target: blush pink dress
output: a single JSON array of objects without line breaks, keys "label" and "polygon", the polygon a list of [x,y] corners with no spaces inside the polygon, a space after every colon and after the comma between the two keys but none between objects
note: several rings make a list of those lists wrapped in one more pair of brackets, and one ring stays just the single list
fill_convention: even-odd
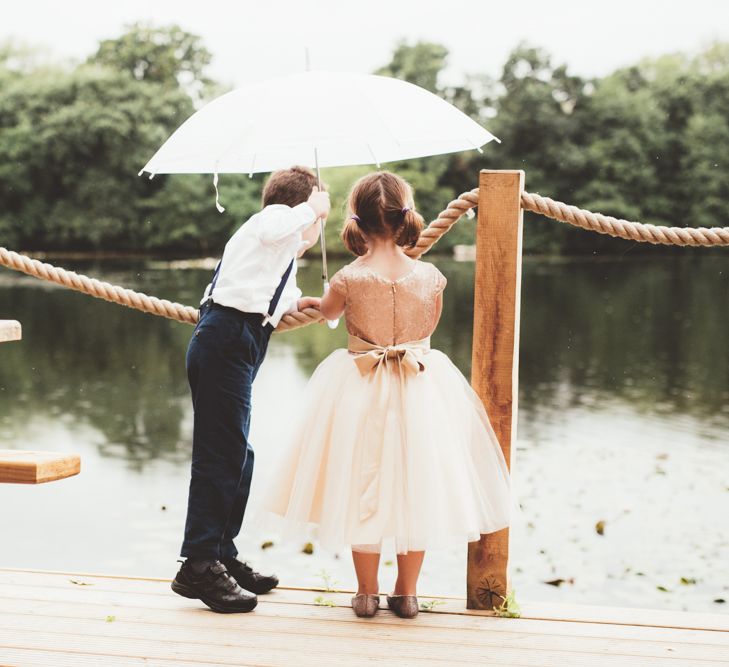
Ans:
[{"label": "blush pink dress", "polygon": [[394,281],[381,277],[360,258],[339,271],[331,280],[331,288],[346,298],[345,316],[349,339],[348,349],[337,349],[318,366],[305,391],[301,421],[262,502],[267,526],[291,537],[315,537],[324,548],[335,550],[351,546],[361,550],[378,550],[382,541],[393,539],[398,553],[443,546],[459,541],[472,541],[508,525],[511,507],[508,469],[482,403],[463,376],[444,353],[429,348],[429,338],[436,325],[436,300],[447,281],[435,266],[418,260],[407,274]]}]

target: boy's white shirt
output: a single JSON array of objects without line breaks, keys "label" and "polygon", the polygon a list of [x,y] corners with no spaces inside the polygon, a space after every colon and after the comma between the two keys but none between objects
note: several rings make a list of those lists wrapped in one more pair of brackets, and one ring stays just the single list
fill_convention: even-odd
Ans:
[{"label": "boy's white shirt", "polygon": [[297,264],[295,257],[306,244],[302,237],[302,232],[316,221],[316,213],[306,202],[292,208],[285,205],[269,205],[253,216],[236,231],[226,244],[216,285],[211,296],[208,284],[201,304],[211,297],[215,303],[245,312],[267,314],[273,295],[293,257],[294,265],[284,288],[279,302],[272,316],[264,318],[264,324],[270,322],[275,328],[285,313],[296,311],[297,301],[303,295],[296,282]]}]

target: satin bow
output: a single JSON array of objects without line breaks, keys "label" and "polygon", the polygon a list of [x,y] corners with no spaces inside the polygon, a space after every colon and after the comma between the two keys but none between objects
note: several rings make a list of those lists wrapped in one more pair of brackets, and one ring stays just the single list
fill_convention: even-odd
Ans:
[{"label": "satin bow", "polygon": [[354,356],[354,360],[362,376],[377,370],[382,366],[387,367],[389,360],[395,360],[399,368],[407,374],[415,375],[425,369],[423,358],[430,348],[430,339],[426,338],[416,341],[408,342],[390,346],[382,346],[371,343],[350,334],[348,348],[350,353]]},{"label": "satin bow", "polygon": [[[401,413],[398,417],[400,424],[401,453],[403,470],[407,469],[407,453],[406,430],[404,426],[405,412],[405,380],[408,375],[414,376],[425,370],[424,356],[430,350],[430,338],[389,346],[379,346],[350,334],[348,349],[362,376],[371,374],[376,385],[373,389],[377,396],[365,445],[359,483],[360,488],[359,517],[360,521],[365,521],[374,515],[378,509],[380,476],[384,441],[390,434],[387,428],[387,413],[393,409],[399,409]],[[399,394],[399,405],[393,407],[391,400],[393,390]],[[390,386],[392,382],[398,382],[395,387]]]}]

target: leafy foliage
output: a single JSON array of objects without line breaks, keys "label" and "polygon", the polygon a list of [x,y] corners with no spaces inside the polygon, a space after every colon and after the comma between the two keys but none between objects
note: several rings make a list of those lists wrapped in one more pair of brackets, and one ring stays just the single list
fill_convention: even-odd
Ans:
[{"label": "leafy foliage", "polygon": [[506,597],[502,597],[502,602],[499,606],[494,606],[493,610],[497,616],[504,618],[520,618],[521,614],[521,609],[515,597],[515,591],[512,590],[507,593]]},{"label": "leafy foliage", "polygon": [[[50,64],[30,49],[10,43],[0,46],[0,237],[3,245],[28,249],[81,250],[218,254],[231,232],[258,208],[262,177],[224,176],[220,183],[221,199],[228,210],[221,216],[213,208],[210,176],[182,175],[139,178],[136,172],[200,102],[221,90],[205,73],[212,57],[199,38],[175,26],[163,27],[135,24],[117,38],[104,40],[86,62],[73,68]],[[591,210],[656,224],[707,226],[727,225],[729,129],[729,44],[717,43],[694,57],[678,54],[643,61],[595,81],[575,76],[541,49],[522,43],[509,55],[498,81],[472,74],[455,86],[441,82],[449,51],[441,45],[428,42],[400,43],[378,73],[411,81],[447,99],[490,128],[503,143],[487,145],[484,153],[455,154],[385,165],[413,182],[418,208],[431,220],[454,196],[473,187],[480,168],[525,168],[528,188]],[[524,250],[544,254],[626,251],[629,243],[587,233],[528,215]],[[324,171],[333,198],[333,213],[325,233],[332,251],[343,250],[338,238],[350,184],[369,168],[354,167]],[[472,224],[457,225],[437,246],[443,250],[473,240]]]}]

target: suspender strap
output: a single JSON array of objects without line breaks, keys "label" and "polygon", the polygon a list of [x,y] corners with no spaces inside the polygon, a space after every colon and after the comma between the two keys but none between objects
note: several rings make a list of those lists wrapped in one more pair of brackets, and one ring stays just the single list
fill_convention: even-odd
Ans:
[{"label": "suspender strap", "polygon": [[[294,261],[292,258],[275,291],[269,306],[268,312],[268,316],[271,317],[275,311],[289,277],[293,269]],[[222,262],[222,258],[217,264],[210,286],[208,294],[208,299],[212,299],[212,295],[216,285],[220,272]]]},{"label": "suspender strap", "polygon": [[289,277],[292,271],[294,263],[294,259],[292,259],[285,272],[274,294],[268,309],[268,316],[271,317],[275,311]]},{"label": "suspender strap", "polygon": [[213,289],[214,291],[219,275],[222,262],[222,257],[217,264],[214,273],[210,286],[210,289],[208,295],[209,298],[212,297]]}]

